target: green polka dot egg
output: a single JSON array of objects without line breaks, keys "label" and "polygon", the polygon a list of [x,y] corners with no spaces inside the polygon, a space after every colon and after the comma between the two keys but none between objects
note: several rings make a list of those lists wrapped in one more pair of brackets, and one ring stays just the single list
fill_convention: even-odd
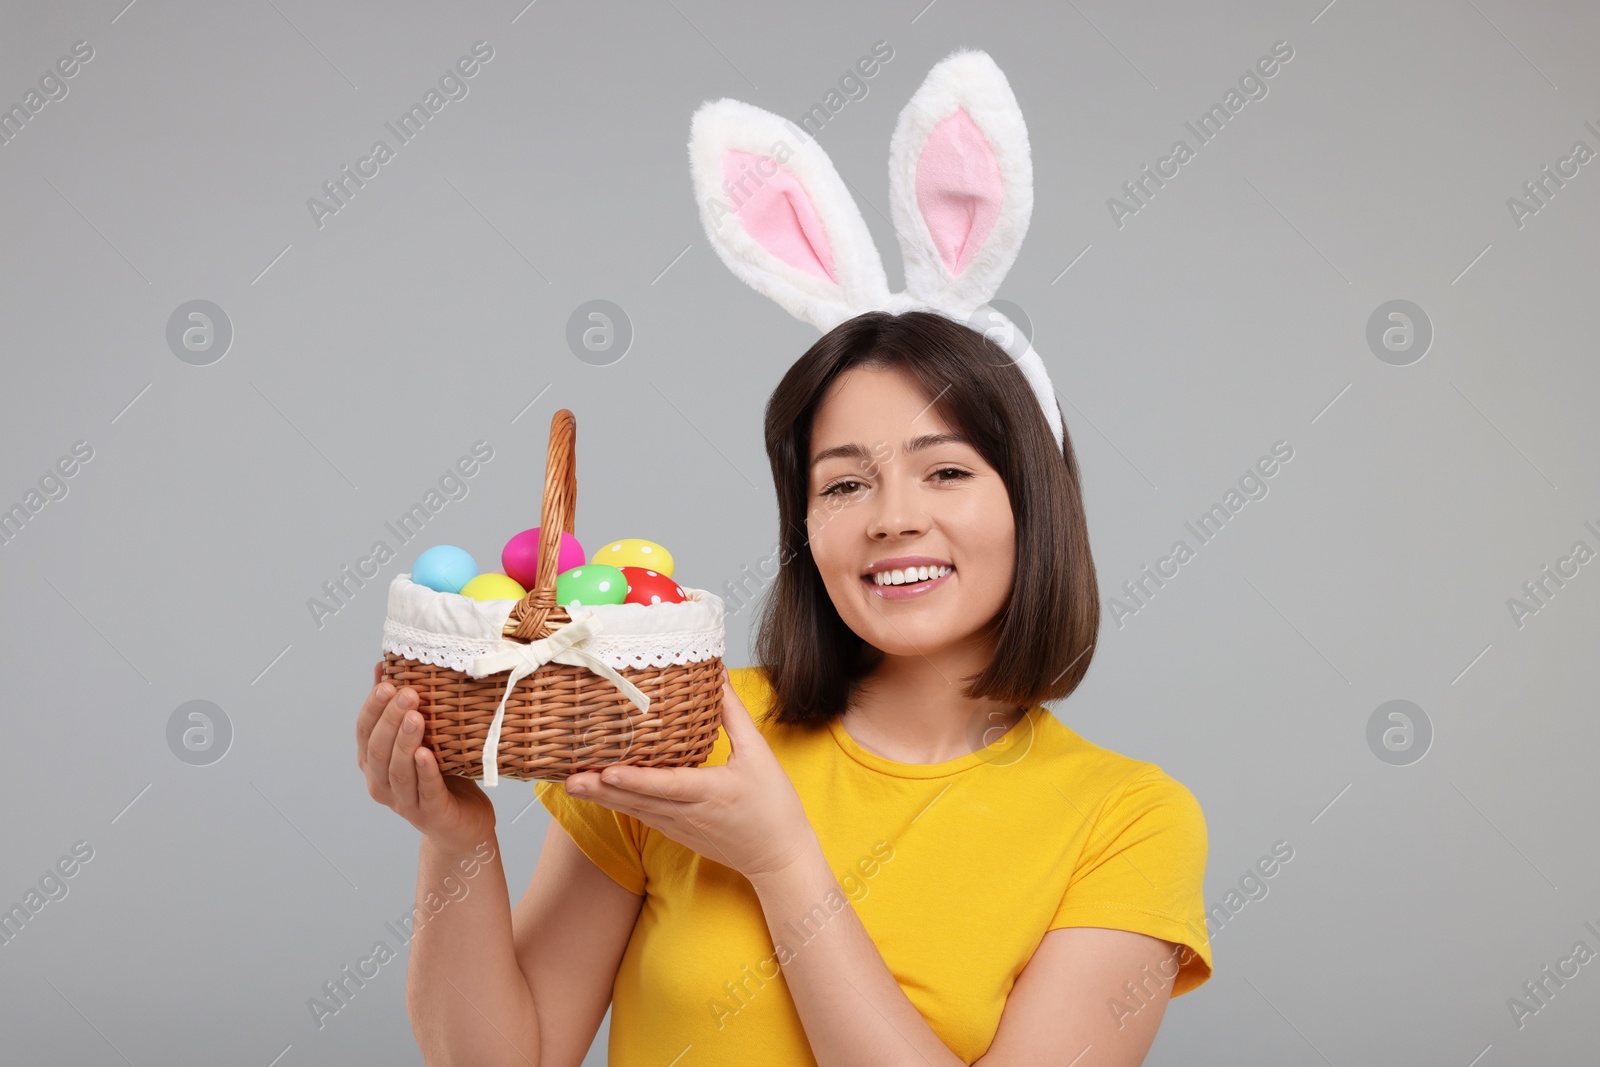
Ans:
[{"label": "green polka dot egg", "polygon": [[555,595],[557,603],[563,606],[615,604],[622,604],[629,590],[626,577],[618,567],[600,563],[587,563],[567,570],[557,575]]}]

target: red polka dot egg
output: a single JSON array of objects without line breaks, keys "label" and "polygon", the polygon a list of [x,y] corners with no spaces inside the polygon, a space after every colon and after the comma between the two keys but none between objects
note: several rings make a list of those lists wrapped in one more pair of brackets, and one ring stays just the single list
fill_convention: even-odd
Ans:
[{"label": "red polka dot egg", "polygon": [[654,569],[638,566],[624,566],[619,568],[627,581],[627,593],[622,603],[635,603],[648,606],[663,603],[681,603],[688,599],[682,587],[671,577]]}]

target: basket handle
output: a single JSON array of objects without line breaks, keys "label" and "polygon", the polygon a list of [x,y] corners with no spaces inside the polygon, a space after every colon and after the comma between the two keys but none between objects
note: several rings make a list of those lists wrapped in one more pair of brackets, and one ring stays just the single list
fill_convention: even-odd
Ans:
[{"label": "basket handle", "polygon": [[556,603],[555,588],[562,531],[574,533],[576,497],[575,446],[575,418],[572,410],[561,408],[552,417],[540,521],[540,539],[535,586],[513,607],[502,635],[530,642],[543,638],[571,620],[565,609]]}]

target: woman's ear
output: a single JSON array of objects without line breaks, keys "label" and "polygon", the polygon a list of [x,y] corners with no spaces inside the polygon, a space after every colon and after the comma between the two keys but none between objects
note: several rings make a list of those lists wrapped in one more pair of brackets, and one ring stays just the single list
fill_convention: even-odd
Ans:
[{"label": "woman's ear", "polygon": [[772,113],[740,101],[726,98],[703,103],[693,116],[689,146],[691,177],[703,227],[716,253],[736,276],[798,317],[825,331],[862,312],[884,307],[889,296],[881,259],[856,203],[825,152],[808,134]]},{"label": "woman's ear", "polygon": [[890,206],[905,265],[906,295],[926,304],[968,315],[991,300],[1015,259],[1028,228],[1033,202],[1031,154],[1025,122],[1006,78],[989,54],[962,48],[936,64],[900,114],[890,145]]}]

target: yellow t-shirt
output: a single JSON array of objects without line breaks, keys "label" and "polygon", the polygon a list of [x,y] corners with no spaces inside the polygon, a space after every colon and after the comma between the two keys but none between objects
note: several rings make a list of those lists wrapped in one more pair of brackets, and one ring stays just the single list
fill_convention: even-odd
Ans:
[{"label": "yellow t-shirt", "polygon": [[[1208,842],[1202,809],[1190,791],[1156,765],[1129,758],[1085,741],[1039,704],[988,749],[926,766],[893,761],[861,748],[836,720],[819,729],[762,723],[771,690],[760,668],[730,669],[730,681],[798,792],[843,893],[790,927],[780,956],[753,889],[744,877],[627,816],[567,794],[560,783],[538,782],[536,795],[598,867],[645,900],[614,984],[608,1062],[614,1067],[816,1064],[779,966],[849,901],[906,995],[945,1043],[968,1064],[983,1055],[993,1039],[1009,991],[1048,930],[1065,927],[1105,927],[1140,932],[1190,947],[1173,981],[1173,997],[1196,988],[1212,973],[1202,889]],[[725,764],[730,745],[723,729],[706,765]]]}]

